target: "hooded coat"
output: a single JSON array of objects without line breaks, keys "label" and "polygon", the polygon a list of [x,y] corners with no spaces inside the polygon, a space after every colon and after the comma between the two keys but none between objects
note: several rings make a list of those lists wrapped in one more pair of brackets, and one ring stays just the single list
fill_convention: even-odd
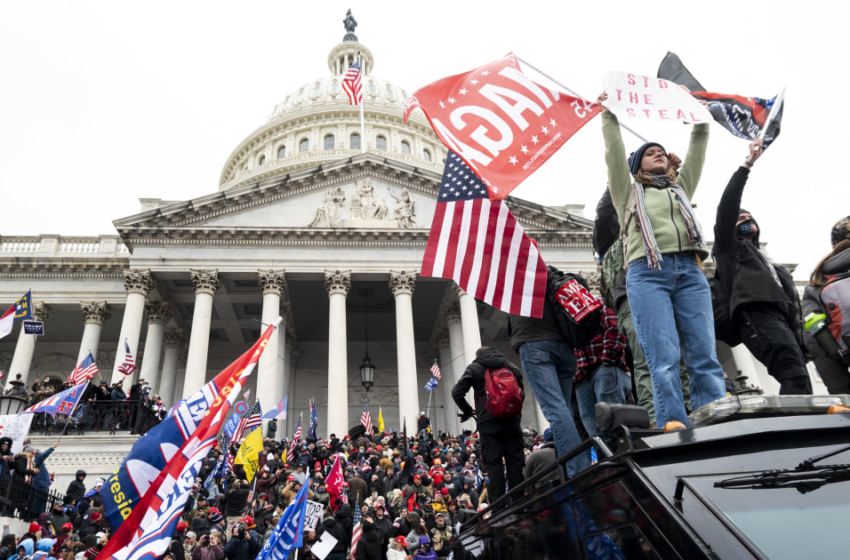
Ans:
[{"label": "hooded coat", "polygon": [[347,549],[346,538],[344,527],[335,519],[327,516],[319,527],[317,533],[317,538],[320,538],[326,532],[330,533],[337,541],[330,553],[345,553]]},{"label": "hooded coat", "polygon": [[465,415],[470,416],[473,411],[464,397],[468,392],[471,386],[474,390],[474,396],[476,420],[479,427],[484,424],[500,422],[509,425],[515,424],[519,426],[521,419],[521,415],[508,418],[495,418],[490,415],[485,406],[485,374],[487,370],[493,370],[501,368],[508,368],[516,378],[520,389],[524,392],[522,376],[519,369],[508,361],[503,354],[493,349],[488,349],[481,353],[467,368],[452,390],[452,397],[458,407]]},{"label": "hooded coat", "polygon": [[81,469],[76,472],[76,478],[70,483],[66,492],[66,499],[73,500],[69,503],[75,504],[85,495],[86,489],[84,482],[80,479],[80,475],[85,479],[86,472]]},{"label": "hooded coat", "polygon": [[380,534],[376,529],[374,524],[366,520],[361,521],[362,535],[356,546],[355,560],[381,560],[381,538]]},{"label": "hooded coat", "polygon": [[[0,446],[4,444],[8,445],[7,451],[0,454],[0,488],[4,488],[8,486],[11,478],[11,469],[14,464],[14,456],[12,453],[11,449],[13,442],[11,438],[7,437],[2,437],[0,440]],[[7,460],[7,457],[12,457],[11,461]]]},{"label": "hooded coat", "polygon": [[[9,560],[21,560],[25,557],[29,557],[33,554],[34,550],[35,542],[31,539],[23,539],[18,545],[16,550],[16,554],[10,557]],[[17,553],[22,547],[26,553],[22,556]]]}]

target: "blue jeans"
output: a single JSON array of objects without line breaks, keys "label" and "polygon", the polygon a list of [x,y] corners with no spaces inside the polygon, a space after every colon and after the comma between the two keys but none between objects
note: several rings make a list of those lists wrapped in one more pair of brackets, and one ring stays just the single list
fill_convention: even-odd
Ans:
[{"label": "blue jeans", "polygon": [[665,254],[661,262],[662,270],[650,270],[644,257],[629,263],[626,284],[635,330],[650,371],[654,398],[657,425],[662,428],[668,421],[678,421],[689,426],[679,378],[680,349],[690,375],[690,399],[694,410],[726,395],[723,372],[716,356],[713,315],[710,291],[706,278],[693,257],[679,254]]},{"label": "blue jeans", "polygon": [[[530,385],[545,418],[550,424],[554,438],[557,456],[561,456],[580,444],[581,440],[574,422],[571,406],[573,378],[576,371],[576,359],[573,351],[564,341],[535,341],[524,343],[518,348],[524,373]],[[590,454],[589,450],[566,462],[567,474],[572,476],[590,466]]]},{"label": "blue jeans", "polygon": [[624,404],[627,395],[631,390],[631,377],[627,372],[613,365],[602,364],[595,371],[576,382],[576,399],[583,424],[590,437],[605,435],[595,427],[595,403],[600,402],[619,404]]}]

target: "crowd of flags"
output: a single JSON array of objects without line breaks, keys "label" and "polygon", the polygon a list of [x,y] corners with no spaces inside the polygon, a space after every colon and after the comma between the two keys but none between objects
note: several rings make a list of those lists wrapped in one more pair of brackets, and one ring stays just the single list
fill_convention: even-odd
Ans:
[{"label": "crowd of flags", "polygon": [[439,381],[441,378],[441,371],[438,364],[436,358],[434,363],[430,369],[432,376],[428,381],[424,387],[425,391],[430,392],[437,388]]}]

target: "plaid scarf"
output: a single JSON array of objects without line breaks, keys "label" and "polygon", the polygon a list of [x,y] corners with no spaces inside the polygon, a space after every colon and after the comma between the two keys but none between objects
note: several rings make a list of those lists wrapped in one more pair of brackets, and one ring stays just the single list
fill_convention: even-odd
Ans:
[{"label": "plaid scarf", "polygon": [[[693,243],[695,242],[702,248],[706,247],[705,239],[696,218],[693,213],[691,204],[684,190],[666,175],[653,175],[651,184],[646,186],[662,189],[670,189],[675,194],[683,220],[685,224],[689,241]],[[639,229],[641,233],[649,268],[653,270],[660,270],[663,258],[654,235],[650,221],[646,211],[644,197],[644,188],[636,182],[632,185],[635,190],[636,208]]]}]

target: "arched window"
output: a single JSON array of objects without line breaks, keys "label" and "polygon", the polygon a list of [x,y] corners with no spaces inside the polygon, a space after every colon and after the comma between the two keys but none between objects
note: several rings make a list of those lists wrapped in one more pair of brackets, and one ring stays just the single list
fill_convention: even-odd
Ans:
[{"label": "arched window", "polygon": [[373,95],[377,93],[377,89],[375,83],[372,81],[370,81],[368,86],[368,90],[370,94],[374,94]]},{"label": "arched window", "polygon": [[331,83],[330,87],[330,91],[332,94],[336,94],[339,90],[339,83],[336,79]]},{"label": "arched window", "polygon": [[432,157],[430,152],[426,149],[423,149],[423,157],[426,161],[430,162]]},{"label": "arched window", "polygon": [[324,137],[324,149],[327,150],[333,150],[335,147],[335,139],[334,135],[330,134]]},{"label": "arched window", "polygon": [[283,159],[286,155],[286,149],[285,145],[281,145],[278,150],[277,155],[278,159]]},{"label": "arched window", "polygon": [[299,148],[300,152],[305,152],[309,151],[309,140],[308,138],[304,138],[300,141]]},{"label": "arched window", "polygon": [[296,102],[300,102],[303,98],[304,94],[304,89],[300,89],[298,93],[296,98]]},{"label": "arched window", "polygon": [[357,149],[361,149],[361,136],[357,133],[352,133],[350,136],[350,149],[356,150]]},{"label": "arched window", "polygon": [[320,83],[316,83],[312,91],[312,97],[318,97],[321,92],[321,85]]},{"label": "arched window", "polygon": [[261,155],[258,162],[258,165],[262,166],[265,162],[265,155]]},{"label": "arched window", "polygon": [[392,89],[389,85],[387,85],[386,90],[386,96],[390,99],[394,99],[395,95],[393,90]]},{"label": "arched window", "polygon": [[406,141],[402,141],[401,144],[401,153],[404,154],[410,154],[411,152],[410,144]]},{"label": "arched window", "polygon": [[387,141],[385,137],[383,136],[378,136],[376,140],[376,146],[378,150],[382,151],[386,151],[387,149]]}]

